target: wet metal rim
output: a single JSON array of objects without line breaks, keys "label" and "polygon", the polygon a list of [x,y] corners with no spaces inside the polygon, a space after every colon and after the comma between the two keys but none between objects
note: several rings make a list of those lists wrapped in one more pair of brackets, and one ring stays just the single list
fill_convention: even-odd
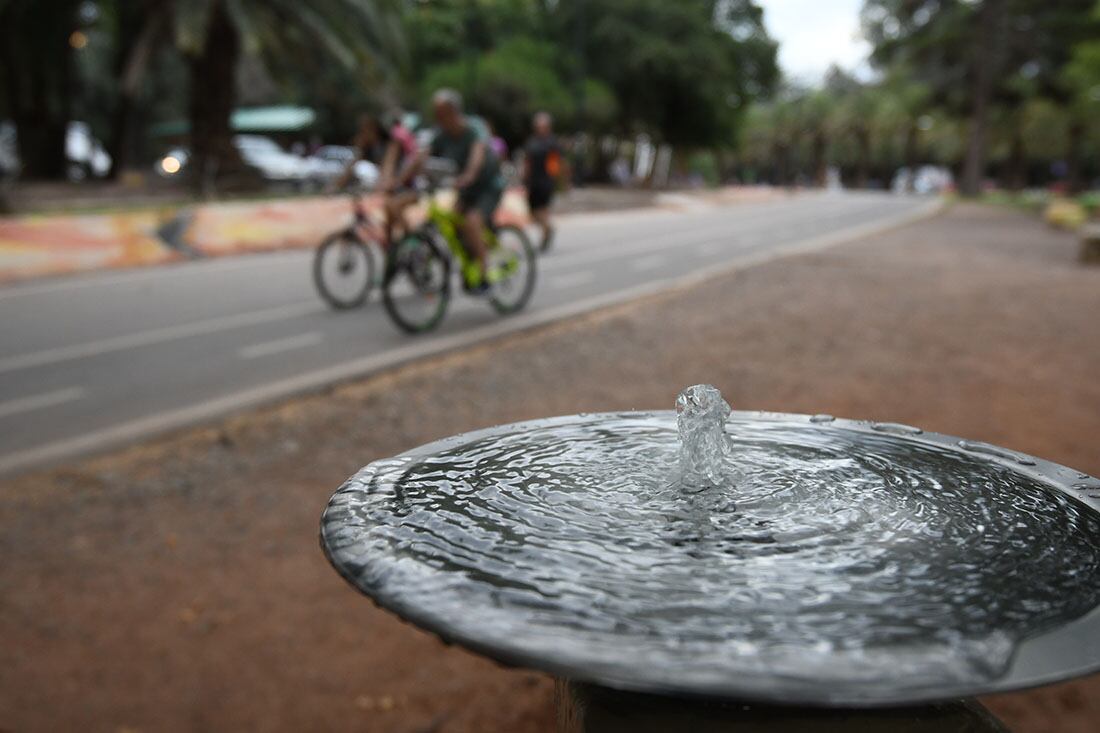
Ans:
[{"label": "wet metal rim", "polygon": [[[508,666],[531,668],[558,676],[629,691],[719,699],[833,707],[845,706],[882,707],[961,698],[1037,686],[1084,675],[1100,670],[1100,606],[1065,624],[1019,642],[1008,671],[1000,677],[975,684],[952,682],[917,689],[900,686],[893,692],[834,689],[827,683],[755,673],[711,685],[679,685],[649,670],[635,669],[626,677],[574,661],[531,655],[520,638],[498,638],[487,630],[485,634],[459,633],[434,615],[430,608],[405,604],[381,594],[371,594],[358,580],[365,565],[345,529],[348,501],[375,471],[375,463],[361,470],[332,496],[321,518],[320,545],[334,568],[349,584],[370,597],[379,606],[450,643],[457,644]],[[783,422],[793,424],[816,424],[822,429],[878,434],[944,448],[986,459],[1034,479],[1100,513],[1100,479],[1050,461],[984,443],[921,430],[907,425],[838,419],[831,416],[734,411],[728,422]],[[415,448],[391,459],[421,459],[463,442],[487,438],[525,428],[543,428],[570,423],[577,416],[564,416],[499,426],[458,435]],[[636,416],[675,419],[672,411],[637,412]],[[609,413],[607,417],[622,417],[624,413]]]}]

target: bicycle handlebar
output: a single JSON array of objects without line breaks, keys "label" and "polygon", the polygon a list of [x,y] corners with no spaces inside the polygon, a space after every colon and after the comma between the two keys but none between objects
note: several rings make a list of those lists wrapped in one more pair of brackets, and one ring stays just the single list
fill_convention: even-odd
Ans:
[{"label": "bicycle handlebar", "polygon": [[435,157],[429,157],[424,163],[420,172],[427,183],[427,189],[429,193],[433,192],[437,189],[451,187],[458,174],[458,167],[454,162],[448,159]]}]

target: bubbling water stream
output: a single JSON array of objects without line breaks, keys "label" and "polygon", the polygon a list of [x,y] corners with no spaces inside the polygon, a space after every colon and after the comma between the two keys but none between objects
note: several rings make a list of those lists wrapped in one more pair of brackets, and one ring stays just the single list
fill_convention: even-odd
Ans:
[{"label": "bubbling water stream", "polygon": [[438,444],[431,451],[372,464],[336,495],[349,512],[333,542],[336,552],[352,552],[357,582],[390,607],[458,637],[508,651],[506,655],[577,666],[625,679],[637,668],[682,686],[760,674],[858,684],[861,688],[989,679],[1004,673],[1019,640],[1086,613],[1100,602],[1100,524],[1094,511],[1007,464],[925,441],[897,430],[859,430],[805,417],[733,414],[716,389],[702,384],[681,392],[675,412],[589,415],[522,424]]}]

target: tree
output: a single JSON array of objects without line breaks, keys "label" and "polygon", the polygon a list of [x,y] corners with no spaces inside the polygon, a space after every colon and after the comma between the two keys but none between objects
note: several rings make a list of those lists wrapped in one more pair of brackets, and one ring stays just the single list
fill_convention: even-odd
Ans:
[{"label": "tree", "polygon": [[0,73],[3,83],[0,105],[15,122],[23,176],[27,178],[59,179],[64,177],[66,170],[65,142],[71,107],[73,73],[73,45],[81,36],[73,36],[82,26],[79,0],[0,0]]},{"label": "tree", "polygon": [[[476,87],[466,101],[470,109],[490,120],[498,134],[512,145],[520,143],[529,134],[531,117],[539,110],[548,111],[563,128],[574,128],[578,121],[578,112],[574,95],[554,64],[558,49],[551,44],[524,37],[513,37],[475,60]],[[586,82],[587,120],[589,129],[598,132],[608,128],[613,122],[616,109],[615,99],[605,84],[589,78]],[[467,61],[458,60],[431,68],[422,82],[420,98],[427,101],[432,91],[440,87],[462,88],[464,80],[469,72]]]},{"label": "tree", "polygon": [[968,116],[969,129],[960,190],[969,196],[978,193],[985,170],[989,139],[990,116],[996,104],[1020,104],[1020,99],[1011,82],[1020,72],[1032,77],[1036,93],[1059,96],[1058,82],[1073,42],[1095,36],[1098,27],[1087,17],[1092,0],[867,0],[863,12],[863,27],[874,48],[871,59],[883,69],[903,63],[918,80],[928,85],[933,102]]},{"label": "tree", "polygon": [[268,60],[322,47],[334,61],[348,68],[373,68],[398,56],[399,30],[390,9],[373,0],[314,0],[308,4],[290,0],[194,0],[176,3],[174,21],[178,45],[188,60],[190,91],[191,168],[197,186],[208,191],[216,181],[240,170],[240,162],[232,143],[230,116],[237,99],[236,72],[243,53],[250,52]]},{"label": "tree", "polygon": [[[1071,58],[1063,70],[1061,79],[1069,93],[1068,107],[1070,119],[1067,155],[1067,177],[1070,189],[1076,191],[1081,187],[1082,151],[1088,123],[1096,120],[1100,110],[1100,42],[1095,34],[1076,43],[1071,50]],[[1100,24],[1100,2],[1096,2],[1089,17],[1092,24]]]},{"label": "tree", "polygon": [[115,42],[113,66],[114,80],[114,99],[111,113],[108,151],[111,157],[110,178],[114,179],[130,164],[135,144],[134,138],[136,133],[135,112],[142,86],[156,49],[170,37],[173,8],[172,2],[153,0],[121,0],[113,3],[105,4]]},{"label": "tree", "polygon": [[826,75],[825,90],[834,105],[829,121],[836,138],[847,137],[855,143],[854,157],[855,185],[861,188],[867,186],[870,179],[872,159],[872,133],[879,102],[875,89],[834,68]]},{"label": "tree", "polygon": [[584,31],[579,50],[589,75],[607,84],[618,101],[618,126],[621,133],[647,132],[657,140],[690,145],[730,144],[735,138],[738,123],[751,100],[768,95],[777,82],[776,45],[766,34],[760,8],[750,0],[684,0],[675,3],[662,0],[562,0],[553,16],[559,45],[568,49],[572,29],[583,21]]}]

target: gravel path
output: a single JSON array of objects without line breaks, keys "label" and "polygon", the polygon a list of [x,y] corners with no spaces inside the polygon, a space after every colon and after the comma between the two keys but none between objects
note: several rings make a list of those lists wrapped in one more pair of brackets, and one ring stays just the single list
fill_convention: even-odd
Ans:
[{"label": "gravel path", "polygon": [[[374,608],[339,581],[316,546],[319,511],[337,485],[362,464],[436,438],[496,423],[578,411],[669,407],[682,385],[714,382],[735,408],[832,413],[840,416],[898,421],[1002,444],[1100,474],[1100,326],[1100,271],[1076,265],[1074,241],[1012,211],[960,205],[931,220],[832,251],[782,260],[718,278],[690,291],[669,294],[416,365],[69,467],[20,477],[0,488],[0,730],[185,730],[552,731],[552,683],[540,674],[507,670],[439,642]],[[1099,677],[988,701],[1017,732],[1094,731],[1100,723]]]}]

